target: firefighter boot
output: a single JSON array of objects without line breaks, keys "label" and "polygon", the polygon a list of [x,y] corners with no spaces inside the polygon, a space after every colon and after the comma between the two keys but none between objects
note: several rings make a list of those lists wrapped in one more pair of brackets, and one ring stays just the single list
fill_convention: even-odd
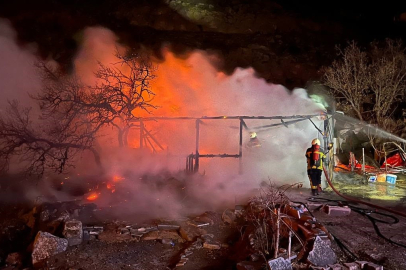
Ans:
[{"label": "firefighter boot", "polygon": [[325,191],[322,190],[321,185],[318,185],[317,187],[317,191],[318,195],[319,193],[323,193]]},{"label": "firefighter boot", "polygon": [[317,190],[318,189],[312,189],[312,195],[314,196],[318,195]]}]

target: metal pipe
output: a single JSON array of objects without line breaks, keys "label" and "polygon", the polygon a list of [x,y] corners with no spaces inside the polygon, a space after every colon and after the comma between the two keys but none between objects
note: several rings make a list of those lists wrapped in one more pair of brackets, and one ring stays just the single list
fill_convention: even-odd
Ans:
[{"label": "metal pipe", "polygon": [[319,116],[319,114],[314,114],[312,115],[303,115],[281,116],[213,116],[209,117],[205,116],[201,117],[150,117],[136,118],[131,120],[131,122],[149,121],[152,120],[197,120],[210,119],[214,120],[229,119],[297,119],[301,118],[304,119],[308,119]]},{"label": "metal pipe", "polygon": [[200,120],[198,119],[196,119],[196,146],[195,161],[195,165],[194,172],[198,172],[199,168],[199,149],[200,125]]},{"label": "metal pipe", "polygon": [[239,167],[239,174],[242,174],[242,149],[243,133],[243,125],[244,123],[243,119],[240,118],[239,136]]},{"label": "metal pipe", "polygon": [[144,124],[142,118],[140,121],[140,149],[143,149],[144,139]]}]

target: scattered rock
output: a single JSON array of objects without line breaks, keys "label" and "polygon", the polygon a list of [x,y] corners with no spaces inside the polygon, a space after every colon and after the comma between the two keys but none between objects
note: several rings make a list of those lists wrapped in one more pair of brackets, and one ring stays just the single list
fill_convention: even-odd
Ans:
[{"label": "scattered rock", "polygon": [[325,266],[336,263],[337,259],[336,255],[329,245],[319,237],[317,236],[314,242],[313,248],[309,253],[307,260],[312,264],[316,266]]},{"label": "scattered rock", "polygon": [[357,262],[354,262],[358,264],[360,269],[364,269],[365,265],[369,262],[365,261],[355,261]]},{"label": "scattered rock", "polygon": [[32,261],[33,265],[37,265],[41,263],[46,259],[53,255],[63,252],[67,249],[68,245],[68,240],[66,239],[60,238],[46,232],[39,231],[34,241],[32,256]]},{"label": "scattered rock", "polygon": [[291,270],[293,269],[290,261],[280,257],[279,258],[267,261],[269,266],[272,270]]},{"label": "scattered rock", "polygon": [[152,231],[143,235],[142,240],[147,240],[145,241],[153,240],[157,240],[168,239],[179,243],[183,243],[184,241],[180,235],[175,231]]},{"label": "scattered rock", "polygon": [[198,237],[203,234],[196,227],[188,226],[181,226],[179,232],[182,238],[187,241],[193,241]]},{"label": "scattered rock", "polygon": [[323,208],[324,212],[331,216],[346,216],[350,214],[351,213],[351,209],[348,207],[335,206],[325,205]]},{"label": "scattered rock", "polygon": [[65,222],[63,233],[63,236],[67,239],[68,239],[69,246],[78,245],[82,243],[83,235],[82,222],[78,220],[69,220]]},{"label": "scattered rock", "polygon": [[331,270],[343,270],[343,266],[339,264],[330,264],[332,265],[327,265],[329,266]]},{"label": "scattered rock", "polygon": [[369,262],[368,262],[364,268],[366,270],[383,270],[383,266],[379,265]]},{"label": "scattered rock", "polygon": [[13,253],[8,254],[6,261],[7,264],[10,265],[20,267],[22,264],[23,259],[23,255],[21,253],[17,252]]},{"label": "scattered rock", "polygon": [[221,247],[219,244],[204,242],[203,245],[204,248],[211,249],[220,249]]},{"label": "scattered rock", "polygon": [[236,218],[236,217],[235,213],[228,209],[224,211],[222,215],[222,219],[224,223],[229,224],[233,224]]},{"label": "scattered rock", "polygon": [[350,263],[344,263],[344,265],[347,269],[348,267],[348,270],[361,270],[360,265],[354,262]]}]

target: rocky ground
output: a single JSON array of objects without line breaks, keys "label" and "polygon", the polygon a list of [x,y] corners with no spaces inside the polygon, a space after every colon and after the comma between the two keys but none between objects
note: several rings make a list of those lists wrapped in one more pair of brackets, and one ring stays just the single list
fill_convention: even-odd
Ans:
[{"label": "rocky ground", "polygon": [[[168,220],[152,219],[135,222],[120,220],[100,221],[100,211],[95,204],[88,203],[80,205],[76,201],[44,204],[40,207],[32,209],[32,205],[10,203],[2,206],[0,224],[2,233],[0,238],[1,244],[1,269],[32,269],[33,256],[38,256],[38,242],[33,241],[37,231],[47,231],[62,238],[45,235],[46,243],[56,243],[57,247],[65,250],[49,257],[39,265],[35,265],[37,269],[184,269],[265,269],[265,260],[249,251],[250,241],[243,237],[246,224],[237,218],[241,213],[241,207],[226,211],[211,211],[196,215]],[[398,222],[390,216],[378,215],[382,212],[362,214],[355,211],[363,205],[350,205],[352,210],[343,216],[335,216],[324,209],[323,205],[335,206],[340,198],[329,190],[315,199],[309,199],[309,190],[304,188],[292,188],[285,193],[292,202],[304,202],[318,221],[336,238],[330,244],[336,255],[338,263],[342,265],[356,261],[365,261],[382,266],[386,269],[406,269],[406,248],[390,243],[378,236],[369,217],[373,217],[388,223],[376,222],[382,235],[399,244],[406,245],[405,219],[400,216]],[[63,229],[63,224],[72,219],[83,220],[83,234],[81,244],[66,247],[71,240]],[[371,198],[369,201],[405,212],[406,206],[401,196],[397,200],[380,201]],[[286,258],[287,243],[285,238],[280,247],[279,256]],[[308,269],[309,264],[297,263],[293,260],[295,269]],[[298,243],[293,242],[293,255],[299,256],[297,247]],[[350,209],[341,207],[345,212]]]}]

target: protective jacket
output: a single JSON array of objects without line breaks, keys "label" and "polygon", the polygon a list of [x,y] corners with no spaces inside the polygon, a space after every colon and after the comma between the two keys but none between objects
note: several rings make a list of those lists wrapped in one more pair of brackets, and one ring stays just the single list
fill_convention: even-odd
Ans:
[{"label": "protective jacket", "polygon": [[323,163],[325,160],[326,156],[324,153],[323,149],[316,147],[316,145],[315,145],[310,148],[308,148],[306,152],[307,164],[307,168],[308,170],[313,169],[323,170]]}]

